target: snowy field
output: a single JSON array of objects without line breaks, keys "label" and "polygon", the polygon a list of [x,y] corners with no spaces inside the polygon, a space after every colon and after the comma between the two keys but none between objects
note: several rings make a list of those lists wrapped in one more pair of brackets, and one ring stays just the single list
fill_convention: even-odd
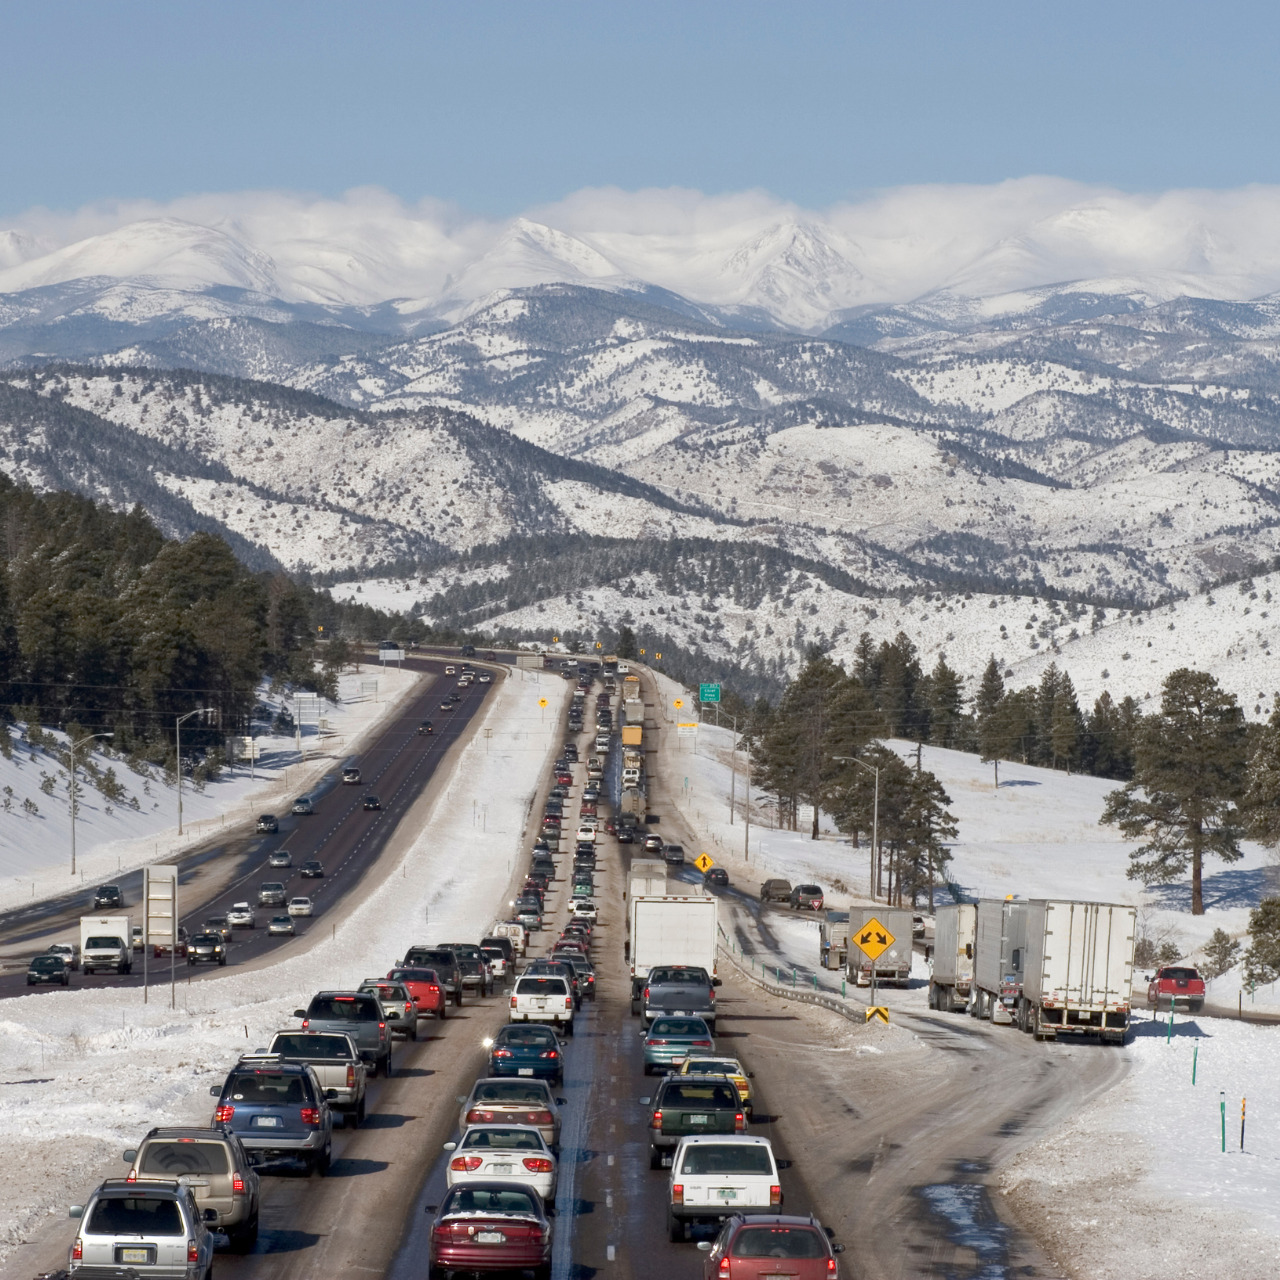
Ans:
[{"label": "snowy field", "polygon": [[[537,684],[515,677],[496,686],[485,713],[493,735],[474,735],[464,747],[449,784],[435,799],[425,820],[402,824],[385,853],[386,878],[350,910],[339,913],[332,938],[290,945],[265,982],[262,969],[183,984],[173,1011],[163,986],[143,1005],[141,988],[55,992],[5,1001],[0,1012],[0,1146],[7,1154],[0,1171],[0,1265],[15,1245],[86,1195],[101,1178],[121,1173],[120,1153],[153,1124],[207,1123],[210,1104],[208,1086],[221,1082],[239,1053],[261,1046],[316,989],[351,987],[372,974],[382,973],[412,944],[434,936],[479,937],[497,915],[542,770],[560,739],[560,710],[568,694],[561,682]],[[486,797],[483,813],[470,803],[477,794]],[[544,714],[537,704],[539,695],[551,700]]]},{"label": "snowy field", "polygon": [[[96,753],[92,759],[101,771],[111,768],[127,794],[113,803],[88,782],[82,770],[88,747],[76,753],[82,791],[76,824],[78,884],[91,884],[170,855],[208,838],[222,825],[246,819],[261,811],[279,811],[347,754],[367,732],[393,712],[422,676],[413,671],[368,665],[340,676],[338,703],[320,702],[319,718],[327,723],[323,730],[314,722],[301,726],[304,760],[300,760],[295,735],[273,734],[266,723],[254,730],[261,755],[251,774],[247,763],[228,770],[199,790],[187,779],[183,785],[183,836],[177,836],[177,785],[166,782],[161,770],[148,766],[145,774],[134,772],[123,758]],[[12,730],[13,758],[0,761],[0,911],[62,893],[70,887],[70,813],[66,770],[44,750],[34,750]],[[294,709],[293,700],[262,694],[262,705]],[[52,777],[51,794],[42,790],[41,783]],[[50,734],[65,748],[65,734]]]}]

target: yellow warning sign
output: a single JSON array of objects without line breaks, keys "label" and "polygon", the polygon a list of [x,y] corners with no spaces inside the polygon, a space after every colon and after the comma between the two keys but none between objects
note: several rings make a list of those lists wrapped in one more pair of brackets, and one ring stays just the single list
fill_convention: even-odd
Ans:
[{"label": "yellow warning sign", "polygon": [[878,1018],[887,1025],[889,1022],[889,1011],[887,1007],[881,1006],[870,1006],[866,1009],[865,1018],[865,1022],[869,1022],[874,1018]]},{"label": "yellow warning sign", "polygon": [[896,941],[896,937],[874,917],[856,932],[855,939],[856,944],[873,962]]},{"label": "yellow warning sign", "polygon": [[705,874],[709,869],[715,865],[715,861],[707,854],[703,851],[694,861],[694,865],[697,869]]},{"label": "yellow warning sign", "polygon": [[545,698],[541,698],[538,700],[538,704],[541,708],[545,708],[548,704],[548,700]]},{"label": "yellow warning sign", "polygon": [[678,710],[683,707],[684,703],[683,699],[676,698],[678,699],[673,700],[673,707]]}]

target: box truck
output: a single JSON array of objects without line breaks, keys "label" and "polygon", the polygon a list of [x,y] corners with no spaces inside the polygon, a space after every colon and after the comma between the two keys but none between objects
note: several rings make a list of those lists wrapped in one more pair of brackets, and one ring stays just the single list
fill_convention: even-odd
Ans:
[{"label": "box truck", "polygon": [[951,1012],[961,1011],[967,1006],[974,977],[977,919],[977,904],[950,904],[938,907],[935,924],[931,975],[928,1004],[930,1008]]},{"label": "box truck", "polygon": [[1024,975],[1017,1015],[1018,1026],[1043,1040],[1063,1035],[1096,1035],[1104,1042],[1124,1043],[1129,1029],[1137,910],[1131,906],[1083,901],[1031,900],[1026,910]]},{"label": "box truck", "polygon": [[974,979],[970,994],[968,1011],[973,1016],[1001,1024],[1013,1023],[1022,991],[1025,956],[1027,900],[1010,897],[1003,899],[983,899],[977,905]]},{"label": "box truck", "polygon": [[629,954],[631,977],[631,1013],[639,1017],[643,991],[649,971],[654,965],[685,965],[703,967],[713,978],[716,973],[717,947],[717,903],[713,897],[695,896],[632,897],[629,912]]},{"label": "box truck", "polygon": [[82,973],[88,974],[111,968],[119,974],[130,974],[132,962],[132,919],[126,915],[85,916],[80,919]]}]

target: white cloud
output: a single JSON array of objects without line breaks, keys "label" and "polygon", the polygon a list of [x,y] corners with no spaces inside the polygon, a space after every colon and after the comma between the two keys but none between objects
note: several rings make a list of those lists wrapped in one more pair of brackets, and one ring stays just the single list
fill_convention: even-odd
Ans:
[{"label": "white cloud", "polygon": [[1029,177],[987,186],[916,186],[883,191],[826,210],[806,210],[759,190],[709,196],[690,189],[584,189],[504,223],[472,216],[454,206],[428,199],[410,205],[378,188],[355,189],[336,199],[276,191],[198,194],[164,204],[142,201],[97,204],[67,213],[34,208],[0,233],[0,292],[90,275],[157,277],[187,287],[204,283],[256,287],[289,299],[369,304],[400,297],[432,302],[544,279],[645,280],[708,303],[762,305],[798,325],[820,325],[831,310],[864,303],[905,302],[942,287],[980,296],[1073,280],[1134,281],[1157,297],[1189,292],[1241,299],[1280,289],[1280,188],[1257,186],[1227,191],[1182,190],[1137,195],[1048,177]]}]

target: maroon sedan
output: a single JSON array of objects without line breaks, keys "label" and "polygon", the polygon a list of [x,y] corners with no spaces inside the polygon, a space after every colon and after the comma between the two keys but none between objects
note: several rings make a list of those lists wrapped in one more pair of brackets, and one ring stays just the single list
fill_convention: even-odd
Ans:
[{"label": "maroon sedan", "polygon": [[700,1243],[698,1247],[708,1253],[704,1263],[704,1280],[762,1280],[785,1274],[789,1280],[839,1280],[839,1270],[835,1255],[843,1251],[843,1246],[831,1242],[827,1233],[816,1218],[776,1215],[743,1217],[735,1215],[727,1219],[713,1244]]},{"label": "maroon sedan", "polygon": [[451,1188],[441,1204],[432,1227],[429,1250],[429,1275],[435,1280],[452,1270],[483,1273],[531,1270],[537,1280],[551,1280],[552,1227],[537,1192],[520,1184],[495,1180],[470,1182]]}]

